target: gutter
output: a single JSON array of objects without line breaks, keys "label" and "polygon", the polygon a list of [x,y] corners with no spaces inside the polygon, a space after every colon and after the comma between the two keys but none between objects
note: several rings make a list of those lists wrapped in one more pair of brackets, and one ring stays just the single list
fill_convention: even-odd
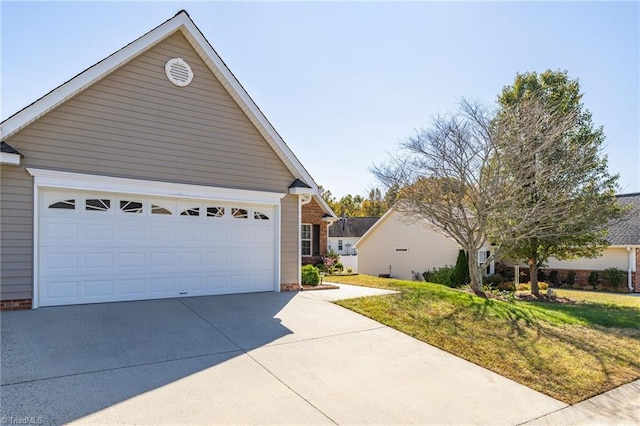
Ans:
[{"label": "gutter", "polygon": [[635,256],[636,256],[635,249],[631,247],[626,248],[629,254],[628,265],[628,288],[629,292],[633,292],[634,290],[633,282],[632,277],[632,273],[634,269],[636,261]]}]

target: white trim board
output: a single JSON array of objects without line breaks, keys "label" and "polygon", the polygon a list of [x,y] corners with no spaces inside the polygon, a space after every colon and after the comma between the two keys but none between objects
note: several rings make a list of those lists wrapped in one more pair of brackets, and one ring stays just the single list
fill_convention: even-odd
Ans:
[{"label": "white trim board", "polygon": [[191,198],[198,199],[212,199],[233,202],[244,202],[279,205],[281,199],[287,194],[281,193],[205,186],[124,178],[31,168],[26,169],[34,178],[34,183],[38,187],[60,188],[82,190],[136,194],[152,196]]},{"label": "white trim board", "polygon": [[20,165],[21,160],[21,156],[18,154],[2,152],[0,154],[0,164],[15,165]]}]

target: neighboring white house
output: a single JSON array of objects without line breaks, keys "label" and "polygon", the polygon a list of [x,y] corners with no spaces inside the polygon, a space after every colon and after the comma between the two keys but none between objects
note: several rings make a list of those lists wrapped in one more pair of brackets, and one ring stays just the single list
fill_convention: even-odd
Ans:
[{"label": "neighboring white house", "polygon": [[640,275],[637,270],[640,266],[640,193],[617,195],[618,202],[623,205],[630,206],[632,210],[622,221],[617,221],[611,224],[608,229],[608,239],[611,245],[595,258],[582,258],[561,261],[554,258],[549,259],[546,270],[557,270],[560,276],[565,276],[570,271],[576,272],[576,281],[585,285],[587,278],[592,271],[600,272],[607,268],[615,267],[627,273],[627,285],[630,291],[640,292]]},{"label": "neighboring white house", "polygon": [[356,255],[355,243],[381,218],[378,217],[342,217],[331,225],[328,230],[328,248],[331,249],[341,256],[347,256]]},{"label": "neighboring white house", "polygon": [[358,271],[363,274],[374,275],[388,274],[395,278],[411,280],[414,273],[421,273],[430,269],[455,264],[460,247],[457,242],[433,230],[427,221],[423,220],[411,223],[406,220],[403,214],[391,208],[387,213],[374,224],[354,245],[358,252]]}]

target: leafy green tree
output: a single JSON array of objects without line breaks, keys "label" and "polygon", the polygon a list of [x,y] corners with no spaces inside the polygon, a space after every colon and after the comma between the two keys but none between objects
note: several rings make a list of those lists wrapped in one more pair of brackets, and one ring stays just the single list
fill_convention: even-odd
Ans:
[{"label": "leafy green tree", "polygon": [[452,273],[451,282],[456,286],[462,286],[469,283],[470,281],[468,262],[468,257],[465,251],[461,249],[459,251],[456,263]]},{"label": "leafy green tree", "polygon": [[529,267],[532,294],[539,295],[538,280],[538,268],[544,265],[550,257],[565,259],[577,257],[594,257],[607,245],[606,234],[607,223],[623,214],[615,199],[618,176],[608,173],[607,158],[601,154],[605,137],[601,127],[595,129],[591,113],[583,106],[578,80],[569,78],[566,71],[548,71],[538,74],[534,72],[517,75],[513,84],[504,88],[498,102],[500,107],[495,122],[497,155],[494,160],[505,182],[520,193],[513,208],[505,215],[494,218],[494,231],[506,228],[516,219],[513,215],[531,215],[538,219],[528,223],[528,228],[520,230],[520,239],[501,239],[503,253],[515,260],[525,260]]}]

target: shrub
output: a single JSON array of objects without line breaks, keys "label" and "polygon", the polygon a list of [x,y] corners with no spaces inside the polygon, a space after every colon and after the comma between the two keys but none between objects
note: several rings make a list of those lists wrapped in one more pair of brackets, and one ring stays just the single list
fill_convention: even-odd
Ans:
[{"label": "shrub", "polygon": [[614,267],[610,267],[605,269],[602,273],[602,277],[605,283],[609,286],[616,288],[621,287],[625,282],[626,275],[623,271],[619,269]]},{"label": "shrub", "polygon": [[331,271],[335,264],[338,263],[339,257],[339,255],[331,248],[329,248],[329,249],[323,260],[324,268],[324,270],[328,272]]},{"label": "shrub", "polygon": [[348,267],[346,271],[348,274],[352,274],[353,273],[353,269],[350,267]]},{"label": "shrub", "polygon": [[334,265],[334,267],[335,269],[342,272],[344,269],[344,265],[342,263],[338,262]]},{"label": "shrub", "polygon": [[592,287],[591,289],[595,288],[599,281],[599,275],[597,272],[593,271],[594,272],[591,272],[587,280],[590,287]]},{"label": "shrub", "polygon": [[[532,283],[529,282],[525,283],[521,283],[517,285],[516,290],[519,291],[530,291],[531,289],[531,284]],[[549,286],[546,282],[542,281],[538,281],[538,286],[539,290],[547,290]]]},{"label": "shrub", "polygon": [[496,273],[486,277],[485,280],[486,282],[496,286],[498,286],[506,281],[507,281],[506,277],[498,273]]},{"label": "shrub", "polygon": [[454,268],[451,266],[443,266],[445,267],[435,268],[422,274],[425,279],[425,281],[430,282],[442,284],[453,287],[452,282],[452,276]]},{"label": "shrub", "polygon": [[566,284],[570,287],[573,287],[575,284],[576,272],[572,271],[570,271],[567,276],[566,280]]},{"label": "shrub", "polygon": [[459,251],[455,266],[452,272],[451,281],[454,286],[462,286],[470,282],[469,269],[468,260],[468,256],[464,250],[459,250]]},{"label": "shrub", "polygon": [[554,270],[551,270],[549,274],[548,281],[553,284],[558,284],[558,271]]},{"label": "shrub", "polygon": [[547,281],[548,279],[548,275],[546,271],[541,269],[539,269],[538,272],[538,280],[541,281]]},{"label": "shrub", "polygon": [[301,274],[302,284],[315,286],[319,284],[320,280],[320,274],[318,268],[312,265],[306,265],[302,267]]},{"label": "shrub", "polygon": [[507,291],[515,291],[516,289],[514,283],[514,282],[509,281],[505,281],[497,285],[500,290]]}]

